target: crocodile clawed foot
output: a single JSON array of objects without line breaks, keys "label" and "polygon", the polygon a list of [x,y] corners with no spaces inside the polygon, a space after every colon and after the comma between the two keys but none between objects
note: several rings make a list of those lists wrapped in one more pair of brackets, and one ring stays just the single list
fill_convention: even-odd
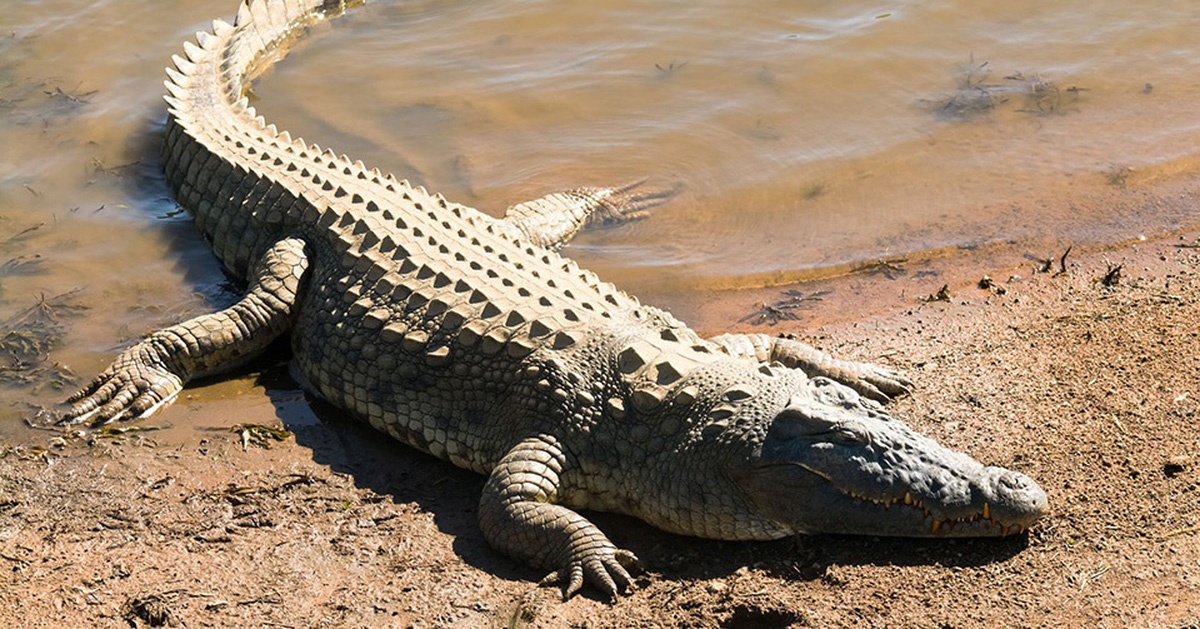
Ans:
[{"label": "crocodile clawed foot", "polygon": [[182,389],[183,383],[180,378],[165,367],[154,363],[141,346],[135,346],[121,355],[114,363],[87,386],[70,397],[66,402],[72,405],[58,415],[56,423],[60,425],[72,425],[87,422],[96,427],[121,419],[138,419],[149,416],[174,399]]},{"label": "crocodile clawed foot", "polygon": [[[770,357],[786,366],[803,370],[810,378],[825,377],[838,382],[852,389],[864,398],[883,404],[912,391],[913,382],[900,372],[871,363],[839,360],[824,352],[796,340],[790,336],[770,339]],[[726,335],[713,338],[718,342],[737,351],[745,352],[748,345],[753,350],[755,342],[763,343],[762,337],[751,335],[743,337],[735,335]]]},{"label": "crocodile clawed foot", "polygon": [[640,179],[617,187],[585,188],[580,191],[598,199],[601,209],[592,217],[596,224],[604,226],[643,219],[649,216],[649,210],[666,203],[682,190],[682,183],[666,187],[653,186],[645,187],[647,179]]},{"label": "crocodile clawed foot", "polygon": [[903,374],[887,368],[867,363],[853,363],[853,373],[841,380],[863,396],[881,403],[887,403],[896,398],[910,393],[913,387],[913,382]]},{"label": "crocodile clawed foot", "polygon": [[637,572],[641,569],[639,560],[633,553],[622,549],[610,548],[596,548],[575,554],[564,567],[549,573],[538,585],[547,586],[564,583],[563,600],[568,600],[580,591],[585,584],[595,587],[605,594],[609,601],[615,601],[622,592],[628,592],[633,584],[631,572]]}]

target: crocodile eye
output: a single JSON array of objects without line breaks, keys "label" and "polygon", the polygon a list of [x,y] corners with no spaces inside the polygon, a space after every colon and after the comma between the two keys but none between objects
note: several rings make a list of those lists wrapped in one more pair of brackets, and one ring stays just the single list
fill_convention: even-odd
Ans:
[{"label": "crocodile eye", "polygon": [[836,427],[829,432],[830,441],[844,445],[859,445],[867,443],[869,439],[865,431],[849,425],[843,424]]},{"label": "crocodile eye", "polygon": [[817,405],[802,405],[791,404],[778,413],[772,425],[772,432],[781,438],[788,439],[804,437],[812,438],[827,435],[839,427],[840,423],[827,409]]}]

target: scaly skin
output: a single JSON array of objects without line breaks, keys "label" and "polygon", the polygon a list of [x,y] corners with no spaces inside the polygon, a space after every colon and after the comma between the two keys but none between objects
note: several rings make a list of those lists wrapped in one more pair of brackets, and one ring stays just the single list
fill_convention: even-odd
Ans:
[{"label": "scaly skin", "polygon": [[230,275],[248,283],[247,295],[232,307],[159,331],[131,348],[73,400],[62,421],[99,423],[145,416],[168,402],[194,377],[221,373],[260,353],[275,337],[290,335],[297,372],[308,390],[396,439],[489,477],[478,509],[483,534],[493,546],[545,571],[571,595],[588,583],[612,597],[628,586],[637,558],[613,545],[576,507],[623,512],[670,531],[721,539],[769,539],[806,531],[908,536],[1000,535],[1023,531],[1046,511],[1046,494],[1020,473],[982,465],[911,431],[875,403],[908,391],[909,380],[885,368],[837,360],[799,342],[760,335],[725,335],[705,341],[666,312],[642,304],[555,252],[577,232],[590,224],[635,219],[669,195],[632,186],[570,190],[514,206],[500,221],[275,130],[242,99],[244,86],[312,23],[341,12],[343,6],[307,0],[251,0],[239,10],[236,26],[219,21],[168,68],[169,114],[164,143],[165,178]]}]

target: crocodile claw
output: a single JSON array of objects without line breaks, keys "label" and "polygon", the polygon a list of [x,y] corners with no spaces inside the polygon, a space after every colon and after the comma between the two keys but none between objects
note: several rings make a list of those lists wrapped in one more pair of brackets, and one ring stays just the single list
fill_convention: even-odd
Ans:
[{"label": "crocodile claw", "polygon": [[568,600],[580,591],[585,583],[594,586],[603,592],[610,601],[615,600],[621,592],[626,592],[632,587],[633,581],[630,571],[637,572],[641,569],[639,560],[632,552],[614,548],[595,548],[579,553],[569,561],[568,565],[547,575],[538,586],[546,586],[564,583],[563,600]]},{"label": "crocodile claw", "polygon": [[87,386],[68,398],[67,403],[73,404],[58,416],[57,423],[61,425],[72,425],[90,421],[92,426],[100,426],[119,419],[138,419],[149,416],[173,400],[183,388],[183,380],[162,364],[152,348],[143,343],[136,345],[120,355],[112,365],[98,376]]}]

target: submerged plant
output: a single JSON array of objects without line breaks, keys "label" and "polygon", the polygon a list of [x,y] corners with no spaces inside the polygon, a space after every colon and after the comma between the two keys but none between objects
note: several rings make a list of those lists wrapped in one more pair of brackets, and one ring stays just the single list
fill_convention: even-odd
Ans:
[{"label": "submerged plant", "polygon": [[1066,105],[1076,101],[1086,88],[1075,86],[1062,87],[1055,81],[1044,79],[1037,73],[1028,75],[1018,72],[1005,76],[1000,83],[989,82],[990,71],[988,62],[976,63],[972,55],[968,63],[958,66],[955,91],[936,100],[926,102],[938,118],[954,121],[967,121],[993,112],[1004,103],[1016,99],[1021,102],[1017,111],[1044,115],[1064,113]]}]

